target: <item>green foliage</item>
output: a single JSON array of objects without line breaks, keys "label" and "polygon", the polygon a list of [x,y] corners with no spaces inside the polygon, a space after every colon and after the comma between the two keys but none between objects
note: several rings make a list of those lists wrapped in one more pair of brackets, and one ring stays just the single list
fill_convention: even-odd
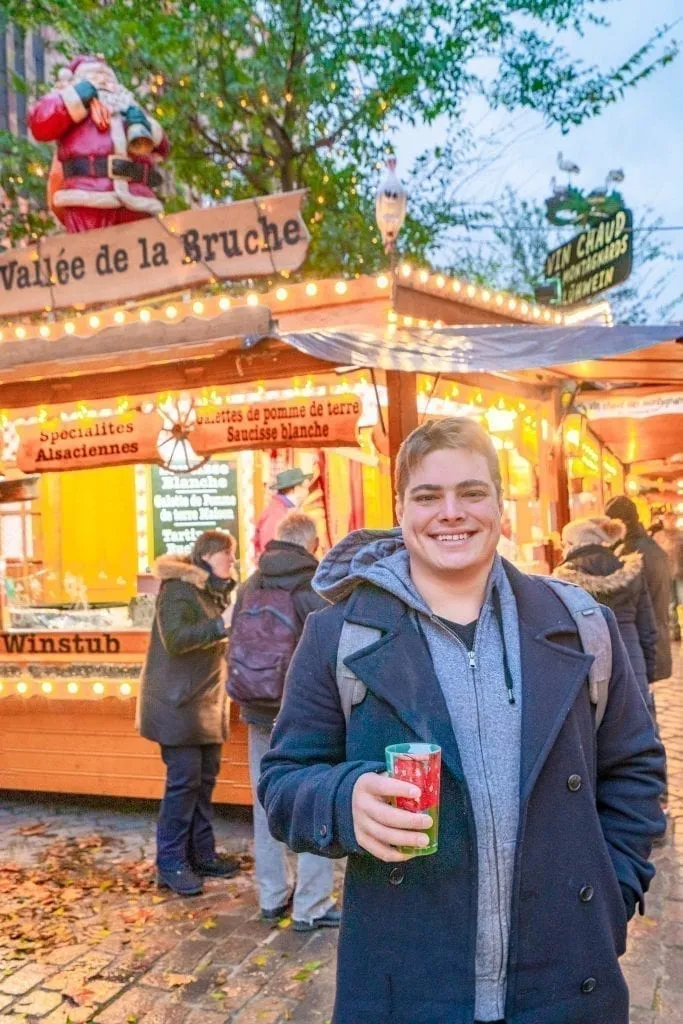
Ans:
[{"label": "green foliage", "polygon": [[55,223],[51,215],[47,212],[45,192],[51,157],[50,147],[35,144],[2,131],[0,135],[0,252],[24,242],[35,240],[54,229]]},{"label": "green foliage", "polygon": [[[544,269],[547,252],[568,241],[578,229],[558,229],[549,227],[544,206],[521,197],[509,187],[498,202],[489,206],[491,225],[485,232],[485,239],[476,245],[454,243],[453,271],[495,289],[507,290],[532,300],[535,288],[545,282]],[[683,254],[677,251],[667,236],[658,230],[662,225],[662,218],[654,218],[652,209],[646,209],[634,227],[634,267],[632,276],[623,284],[602,296],[610,301],[616,322],[628,323],[665,322],[683,307],[683,288],[672,290],[673,278],[683,259]]]},{"label": "green foliage", "polygon": [[361,273],[386,264],[374,220],[374,190],[394,132],[407,125],[446,123],[448,148],[428,150],[404,178],[411,188],[411,214],[399,242],[402,252],[419,261],[433,256],[448,230],[467,221],[454,189],[459,177],[471,169],[472,137],[462,128],[464,107],[473,96],[483,96],[493,108],[533,110],[564,129],[598,114],[628,88],[674,57],[675,49],[661,32],[617,69],[605,72],[573,60],[558,42],[558,35],[598,23],[603,0],[395,0],[184,0],[4,0],[10,17],[25,25],[49,25],[64,38],[63,53],[101,52],[146,101],[168,132],[173,147],[171,161],[177,193],[172,206],[212,200],[218,202],[297,188],[310,189],[306,213],[313,235],[308,267],[317,273]]}]

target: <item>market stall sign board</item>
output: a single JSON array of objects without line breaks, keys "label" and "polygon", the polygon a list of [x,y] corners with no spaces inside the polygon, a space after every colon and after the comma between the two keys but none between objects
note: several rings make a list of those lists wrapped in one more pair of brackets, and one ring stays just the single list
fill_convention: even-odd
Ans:
[{"label": "market stall sign board", "polygon": [[136,464],[160,461],[157,446],[161,422],[157,414],[149,415],[134,411],[123,415],[38,424],[19,428],[20,443],[17,455],[17,465],[24,473],[64,471],[127,464]]},{"label": "market stall sign board", "polygon": [[110,659],[117,656],[140,655],[146,652],[149,640],[148,631],[131,632],[85,631],[79,632],[66,632],[62,631],[46,632],[0,632],[0,660],[32,658],[39,655],[53,657],[59,662],[62,658],[88,661],[92,657]]},{"label": "market stall sign board", "polygon": [[199,412],[191,440],[194,450],[201,454],[238,449],[264,449],[285,447],[357,446],[357,428],[362,410],[361,400],[353,394],[343,394],[259,402],[249,405],[229,406],[210,412]]},{"label": "market stall sign board", "polygon": [[11,250],[0,255],[0,317],[43,311],[47,307],[60,308],[117,302],[143,296],[185,289],[215,279],[244,279],[298,270],[306,256],[310,237],[300,212],[306,191],[298,191],[137,221],[131,224],[74,234],[54,235],[41,240],[37,246]]},{"label": "market stall sign board", "polygon": [[151,468],[154,557],[164,554],[186,553],[203,531],[218,529],[228,530],[236,540],[239,536],[238,522],[237,465],[231,462],[210,462],[187,474],[179,475],[155,466]]},{"label": "market stall sign board", "polygon": [[545,265],[545,277],[550,280],[559,280],[561,288],[561,304],[566,305],[579,304],[625,281],[631,275],[633,262],[633,220],[631,210],[623,209],[612,215],[597,227],[584,230],[570,241],[548,253]]}]

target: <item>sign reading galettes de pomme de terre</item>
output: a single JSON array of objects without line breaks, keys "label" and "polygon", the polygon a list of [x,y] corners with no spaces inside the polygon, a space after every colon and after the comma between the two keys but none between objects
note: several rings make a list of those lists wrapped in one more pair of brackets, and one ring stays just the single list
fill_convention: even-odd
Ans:
[{"label": "sign reading galettes de pomme de terre", "polygon": [[168,215],[161,219],[153,217],[120,226],[46,237],[35,247],[11,250],[0,255],[0,316],[7,317],[53,309],[114,302],[186,288],[216,279],[244,279],[296,270],[305,260],[310,237],[301,213],[305,190],[236,202],[232,204]]}]

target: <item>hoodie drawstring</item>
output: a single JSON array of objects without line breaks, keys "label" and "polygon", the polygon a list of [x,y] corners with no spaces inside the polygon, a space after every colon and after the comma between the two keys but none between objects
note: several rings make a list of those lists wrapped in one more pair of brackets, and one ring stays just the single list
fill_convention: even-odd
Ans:
[{"label": "hoodie drawstring", "polygon": [[494,585],[492,591],[492,599],[493,609],[500,631],[503,650],[503,662],[505,683],[508,693],[509,705],[517,704],[513,690],[513,677],[510,668],[506,643],[500,595],[497,586]]}]

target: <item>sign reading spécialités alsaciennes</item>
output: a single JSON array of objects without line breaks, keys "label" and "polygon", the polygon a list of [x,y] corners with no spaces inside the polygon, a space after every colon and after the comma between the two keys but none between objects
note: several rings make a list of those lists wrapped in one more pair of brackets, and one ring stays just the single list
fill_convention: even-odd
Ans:
[{"label": "sign reading sp\u00e9cialit\u00e9s alsaciennes", "polygon": [[549,279],[558,279],[561,284],[561,304],[570,305],[582,302],[625,281],[631,275],[633,259],[633,222],[631,210],[623,209],[612,215],[597,227],[584,230],[570,241],[549,253],[545,265],[545,276]]}]

